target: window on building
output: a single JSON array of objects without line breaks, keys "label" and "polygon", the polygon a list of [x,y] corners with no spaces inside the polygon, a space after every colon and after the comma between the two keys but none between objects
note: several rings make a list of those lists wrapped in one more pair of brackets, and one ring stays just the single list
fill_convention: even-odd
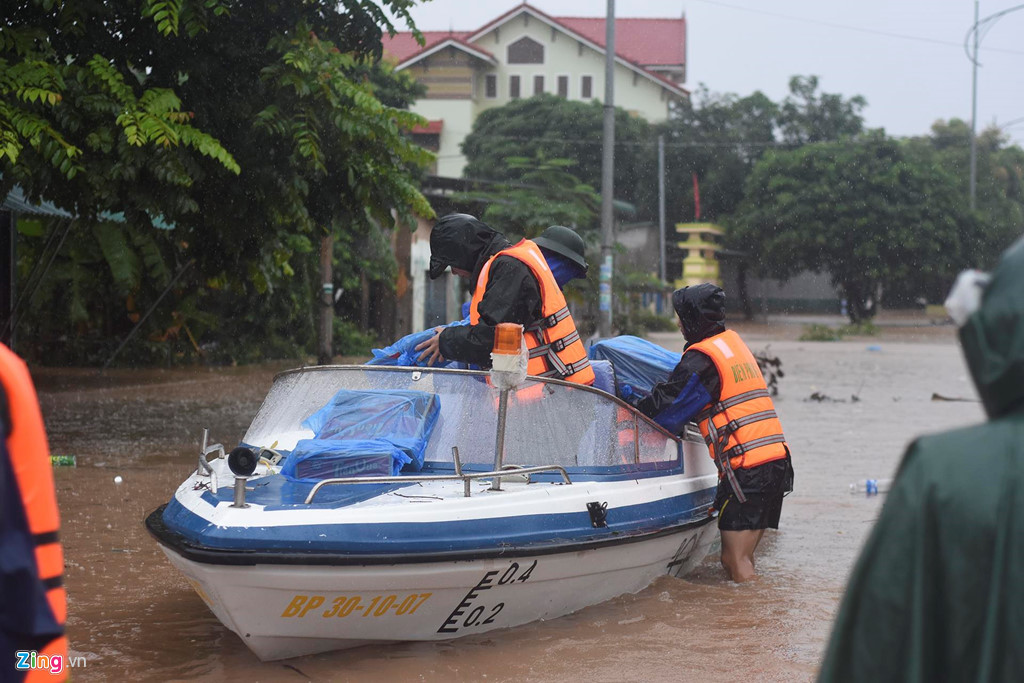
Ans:
[{"label": "window on building", "polygon": [[533,95],[539,95],[544,93],[545,81],[545,77],[542,75],[535,75],[533,81]]},{"label": "window on building", "polygon": [[581,90],[580,95],[582,99],[591,99],[593,96],[592,92],[593,82],[592,76],[587,75],[581,77]]},{"label": "window on building", "polygon": [[569,84],[569,76],[563,76],[557,76],[557,92],[558,96],[564,98],[568,98]]},{"label": "window on building", "polygon": [[497,97],[497,75],[493,74],[485,74],[485,98],[492,99]]},{"label": "window on building", "polygon": [[510,44],[507,49],[507,63],[512,64],[542,64],[544,61],[544,49],[543,45],[528,37],[523,37]]},{"label": "window on building", "polygon": [[512,99],[518,99],[520,96],[520,75],[511,75],[509,81],[509,97]]}]

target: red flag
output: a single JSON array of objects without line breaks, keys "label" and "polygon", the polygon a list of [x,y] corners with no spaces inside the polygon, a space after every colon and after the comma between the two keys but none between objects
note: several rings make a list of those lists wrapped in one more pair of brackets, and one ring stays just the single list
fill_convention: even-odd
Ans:
[{"label": "red flag", "polygon": [[697,174],[692,172],[693,187],[695,208],[695,221],[700,221],[700,201],[699,188]]}]

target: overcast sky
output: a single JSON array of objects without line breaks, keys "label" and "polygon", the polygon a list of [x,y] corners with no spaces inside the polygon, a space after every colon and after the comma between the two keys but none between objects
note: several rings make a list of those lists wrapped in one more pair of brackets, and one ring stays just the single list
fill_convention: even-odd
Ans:
[{"label": "overcast sky", "polygon": [[[821,90],[846,96],[863,95],[868,103],[863,113],[869,127],[883,127],[890,136],[926,135],[935,119],[970,119],[972,67],[964,48],[964,39],[974,20],[974,0],[866,0],[840,2],[833,0],[617,0],[615,9],[617,17],[687,17],[687,87],[694,91],[701,82],[715,92],[747,95],[759,89],[776,102],[786,97],[791,75],[819,75]],[[1024,144],[1024,3],[1010,1],[981,0],[979,14],[980,20],[1012,7],[1022,7],[993,23],[980,41],[977,98],[979,128],[1016,123],[1005,130],[1017,144]],[[518,0],[434,0],[415,7],[411,12],[420,30],[473,30],[519,4]],[[532,6],[552,16],[605,16],[607,0],[530,0]]]}]

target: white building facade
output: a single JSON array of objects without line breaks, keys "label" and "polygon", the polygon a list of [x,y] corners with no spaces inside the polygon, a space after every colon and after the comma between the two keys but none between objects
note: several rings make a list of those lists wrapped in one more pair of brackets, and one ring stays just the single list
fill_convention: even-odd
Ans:
[{"label": "white building facade", "polygon": [[[408,32],[384,40],[385,55],[397,62],[397,69],[407,71],[427,87],[427,93],[411,108],[431,122],[415,133],[419,142],[437,153],[435,176],[460,177],[466,163],[460,144],[471,131],[474,120],[482,112],[518,99],[546,93],[578,101],[603,100],[605,84],[605,19],[571,17],[552,17],[524,3],[473,32],[424,32],[425,45],[419,46]],[[616,18],[615,103],[620,107],[653,123],[667,119],[672,103],[689,97],[681,84],[685,79],[685,19],[640,19]]]}]

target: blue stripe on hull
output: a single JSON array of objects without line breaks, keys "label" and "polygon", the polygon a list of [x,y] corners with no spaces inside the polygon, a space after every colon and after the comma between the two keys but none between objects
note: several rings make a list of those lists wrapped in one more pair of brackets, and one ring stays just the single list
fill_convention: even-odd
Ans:
[{"label": "blue stripe on hull", "polygon": [[613,537],[620,535],[652,532],[668,527],[705,518],[714,494],[713,488],[641,504],[608,508],[607,527],[593,528],[588,511],[440,522],[375,524],[371,523],[326,525],[218,527],[187,509],[175,499],[164,509],[163,520],[168,529],[210,549],[291,551],[298,552],[335,552],[352,554],[421,553],[535,546]]}]

